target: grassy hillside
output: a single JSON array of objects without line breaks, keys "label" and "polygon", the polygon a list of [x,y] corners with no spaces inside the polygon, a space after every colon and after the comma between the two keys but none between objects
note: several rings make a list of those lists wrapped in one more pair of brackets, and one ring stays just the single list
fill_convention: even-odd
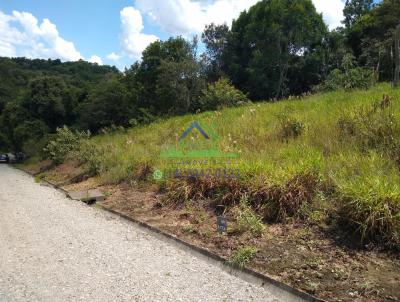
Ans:
[{"label": "grassy hillside", "polygon": [[[253,104],[231,109],[172,118],[138,128],[109,132],[93,137],[88,144],[95,143],[98,148],[80,148],[87,165],[100,171],[101,181],[106,184],[138,179],[157,183],[168,192],[169,202],[182,202],[186,199],[205,198],[212,200],[214,205],[220,203],[231,205],[245,201],[266,220],[282,221],[292,217],[300,219],[313,219],[317,221],[334,218],[346,229],[356,230],[360,237],[378,239],[394,245],[399,245],[400,223],[400,89],[393,90],[389,84],[381,84],[367,91],[346,92],[342,91],[320,94],[273,103]],[[212,125],[220,139],[218,143],[221,151],[239,154],[240,179],[203,178],[184,181],[154,181],[151,172],[157,169],[163,170],[168,164],[160,156],[161,152],[177,144],[177,140],[192,121],[197,121],[202,125]],[[189,140],[194,144],[203,138],[195,130]],[[390,98],[382,98],[385,93]]]}]

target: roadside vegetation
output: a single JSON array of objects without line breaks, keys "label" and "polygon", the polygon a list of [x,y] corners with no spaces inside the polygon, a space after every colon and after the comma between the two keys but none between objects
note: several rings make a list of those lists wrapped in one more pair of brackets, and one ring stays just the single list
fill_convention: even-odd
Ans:
[{"label": "roadside vegetation", "polygon": [[[389,247],[399,247],[400,225],[400,104],[400,90],[391,88],[389,84],[380,84],[367,91],[361,90],[350,92],[340,91],[318,94],[300,99],[293,99],[271,104],[246,105],[241,107],[173,118],[145,126],[128,129],[107,129],[105,133],[88,138],[64,128],[58,130],[57,138],[48,145],[57,147],[53,160],[59,160],[60,155],[66,159],[65,149],[69,147],[71,134],[80,137],[80,143],[67,155],[80,160],[90,175],[99,174],[102,184],[116,184],[127,181],[156,183],[166,194],[166,205],[181,204],[194,199],[207,199],[212,207],[222,203],[229,207],[238,207],[238,227],[242,230],[249,229],[255,236],[262,233],[263,227],[260,222],[283,222],[293,219],[313,219],[319,215],[318,219],[335,219],[338,227],[358,235],[360,240],[374,240]],[[177,138],[194,119],[204,125],[215,124],[220,136],[219,146],[221,150],[235,152],[240,155],[237,165],[240,171],[240,179],[213,178],[175,179],[153,180],[152,171],[168,169],[170,165],[160,158],[161,151],[177,143]],[[195,133],[193,139],[204,139]]]}]

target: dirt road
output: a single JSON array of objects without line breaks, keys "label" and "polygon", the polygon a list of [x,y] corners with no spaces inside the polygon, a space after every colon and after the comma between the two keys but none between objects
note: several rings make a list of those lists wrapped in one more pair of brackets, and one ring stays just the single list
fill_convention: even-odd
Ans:
[{"label": "dirt road", "polygon": [[229,274],[225,270],[204,258],[180,248],[133,224],[106,212],[68,199],[61,193],[51,188],[35,183],[32,177],[5,165],[0,165],[0,301],[202,301],[281,301],[265,288],[256,286]]}]

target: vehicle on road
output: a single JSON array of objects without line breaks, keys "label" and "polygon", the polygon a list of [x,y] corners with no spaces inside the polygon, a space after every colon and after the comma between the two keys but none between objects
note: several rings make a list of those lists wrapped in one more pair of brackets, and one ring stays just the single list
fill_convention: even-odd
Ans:
[{"label": "vehicle on road", "polygon": [[10,160],[8,154],[0,154],[0,163],[9,163]]}]

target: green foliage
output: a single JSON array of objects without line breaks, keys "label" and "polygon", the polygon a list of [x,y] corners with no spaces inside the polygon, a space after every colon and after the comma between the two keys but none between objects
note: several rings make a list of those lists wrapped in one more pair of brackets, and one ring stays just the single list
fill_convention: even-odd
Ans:
[{"label": "green foliage", "polygon": [[18,103],[16,102],[10,102],[6,104],[6,105],[0,117],[0,124],[2,131],[6,137],[6,139],[9,143],[9,147],[13,150],[17,151],[21,151],[22,147],[22,143],[14,134],[14,130],[20,125],[29,119],[29,112]]},{"label": "green foliage", "polygon": [[81,163],[85,165],[87,172],[91,175],[98,175],[102,172],[104,164],[104,150],[91,141],[87,139],[81,139],[79,143],[79,149],[75,152],[76,156]]},{"label": "green foliage", "polygon": [[356,141],[361,151],[372,150],[378,151],[387,156],[399,165],[400,169],[400,121],[396,118],[392,100],[385,94],[384,98],[380,101],[375,102],[372,106],[358,108],[354,111],[350,111],[340,117],[338,124],[339,130],[342,138],[347,141]]},{"label": "green foliage", "polygon": [[209,81],[213,82],[224,76],[224,63],[223,56],[226,50],[228,43],[229,32],[229,28],[226,24],[218,25],[212,23],[206,26],[202,34],[202,41],[206,47],[206,51],[202,57],[204,61],[206,75]]},{"label": "green foliage", "polygon": [[134,87],[140,93],[139,108],[144,108],[154,115],[177,114],[187,113],[194,108],[203,87],[203,81],[200,71],[200,66],[196,59],[197,40],[190,43],[180,36],[163,41],[157,41],[150,44],[143,52],[141,62],[133,65],[127,72],[127,76],[126,80],[129,87]]},{"label": "green foliage", "polygon": [[279,115],[279,130],[278,134],[283,140],[287,141],[292,138],[296,138],[301,135],[304,129],[304,124],[300,121],[293,117],[288,116],[286,113]]},{"label": "green foliage", "polygon": [[109,127],[112,125],[120,125],[127,126],[132,118],[136,118],[137,100],[137,96],[135,91],[130,91],[117,79],[109,79],[90,91],[86,101],[82,103],[79,109],[80,123],[83,128],[95,132],[102,128]]},{"label": "green foliage", "polygon": [[323,91],[330,91],[342,89],[348,90],[355,89],[367,89],[372,86],[375,82],[375,76],[373,71],[360,67],[355,66],[355,58],[350,54],[346,54],[343,58],[342,69],[336,69],[332,70],[325,81],[316,88],[316,90]]},{"label": "green foliage", "polygon": [[253,211],[249,205],[247,200],[244,195],[244,197],[242,200],[236,216],[236,229],[241,233],[248,231],[250,231],[254,236],[258,237],[262,235],[265,229],[265,226],[262,221],[260,217]]},{"label": "green foliage", "polygon": [[29,157],[40,154],[42,150],[46,143],[45,137],[49,130],[45,123],[40,120],[24,121],[14,128],[14,139],[17,144],[21,147],[21,151],[23,151],[27,157]]},{"label": "green foliage", "polygon": [[0,152],[4,152],[8,150],[9,148],[9,142],[6,136],[6,135],[1,132],[0,133]]},{"label": "green foliage", "polygon": [[310,0],[293,1],[289,0],[265,0],[257,3],[247,11],[241,13],[238,19],[233,22],[231,32],[229,36],[227,48],[223,57],[227,75],[231,78],[234,85],[246,93],[253,99],[261,99],[280,98],[295,93],[300,93],[308,90],[310,86],[318,83],[322,65],[323,55],[322,43],[328,29]]},{"label": "green foliage", "polygon": [[74,121],[74,112],[77,102],[76,96],[73,94],[73,90],[69,87],[68,88],[62,78],[54,77],[39,77],[39,78],[32,80],[29,84],[27,95],[23,99],[22,106],[28,110],[31,117],[33,118],[42,120],[49,128],[54,129],[59,125],[70,124]]},{"label": "green foliage", "polygon": [[48,142],[47,146],[43,149],[44,156],[52,160],[57,164],[62,163],[70,153],[79,149],[81,140],[90,136],[90,134],[85,132],[75,132],[71,130],[66,126],[61,128],[57,128],[56,135]]},{"label": "green foliage", "polygon": [[343,11],[345,18],[344,22],[343,22],[347,28],[349,28],[361,17],[367,13],[372,9],[374,2],[373,0],[346,0],[345,7]]},{"label": "green foliage", "polygon": [[157,106],[158,111],[167,113],[172,115],[183,114],[194,111],[197,106],[200,95],[205,83],[200,75],[200,65],[192,58],[176,62],[167,60],[163,60],[158,68],[159,74],[157,80],[156,90],[157,98],[161,101]]},{"label": "green foliage", "polygon": [[208,85],[207,89],[203,91],[203,96],[200,101],[201,105],[200,106],[202,110],[215,110],[221,108],[242,105],[249,101],[245,95],[241,91],[236,89],[226,78],[222,78],[214,83]]},{"label": "green foliage", "polygon": [[361,156],[353,154],[346,157],[346,161],[342,167],[333,173],[333,178],[337,186],[337,197],[340,202],[338,210],[339,217],[346,225],[350,225],[352,229],[358,232],[363,240],[373,239],[388,246],[400,246],[400,179],[398,169],[392,166],[390,161],[382,158],[381,154],[374,152],[370,152]]},{"label": "green foliage", "polygon": [[83,61],[63,63],[59,60],[33,60],[22,58],[0,58],[0,127],[7,143],[8,151],[18,152],[22,151],[28,155],[32,155],[38,152],[43,146],[46,140],[45,136],[65,124],[71,126],[77,124],[77,110],[78,106],[86,97],[88,90],[107,76],[120,73],[115,68],[107,66],[100,66]]},{"label": "green foliage", "polygon": [[184,226],[182,229],[182,231],[186,233],[193,234],[198,232],[197,229],[198,228],[194,225],[190,224],[191,225]]},{"label": "green foliage", "polygon": [[378,76],[379,80],[384,81],[388,81],[393,79],[393,48],[394,44],[395,30],[399,23],[400,5],[400,1],[384,0],[378,3],[373,9],[356,20],[348,30],[347,37],[347,41],[359,63],[363,66],[373,69]]},{"label": "green foliage", "polygon": [[230,263],[237,266],[241,268],[244,268],[255,256],[257,252],[257,248],[251,247],[246,246],[235,251],[231,257],[230,256],[229,263]]}]

